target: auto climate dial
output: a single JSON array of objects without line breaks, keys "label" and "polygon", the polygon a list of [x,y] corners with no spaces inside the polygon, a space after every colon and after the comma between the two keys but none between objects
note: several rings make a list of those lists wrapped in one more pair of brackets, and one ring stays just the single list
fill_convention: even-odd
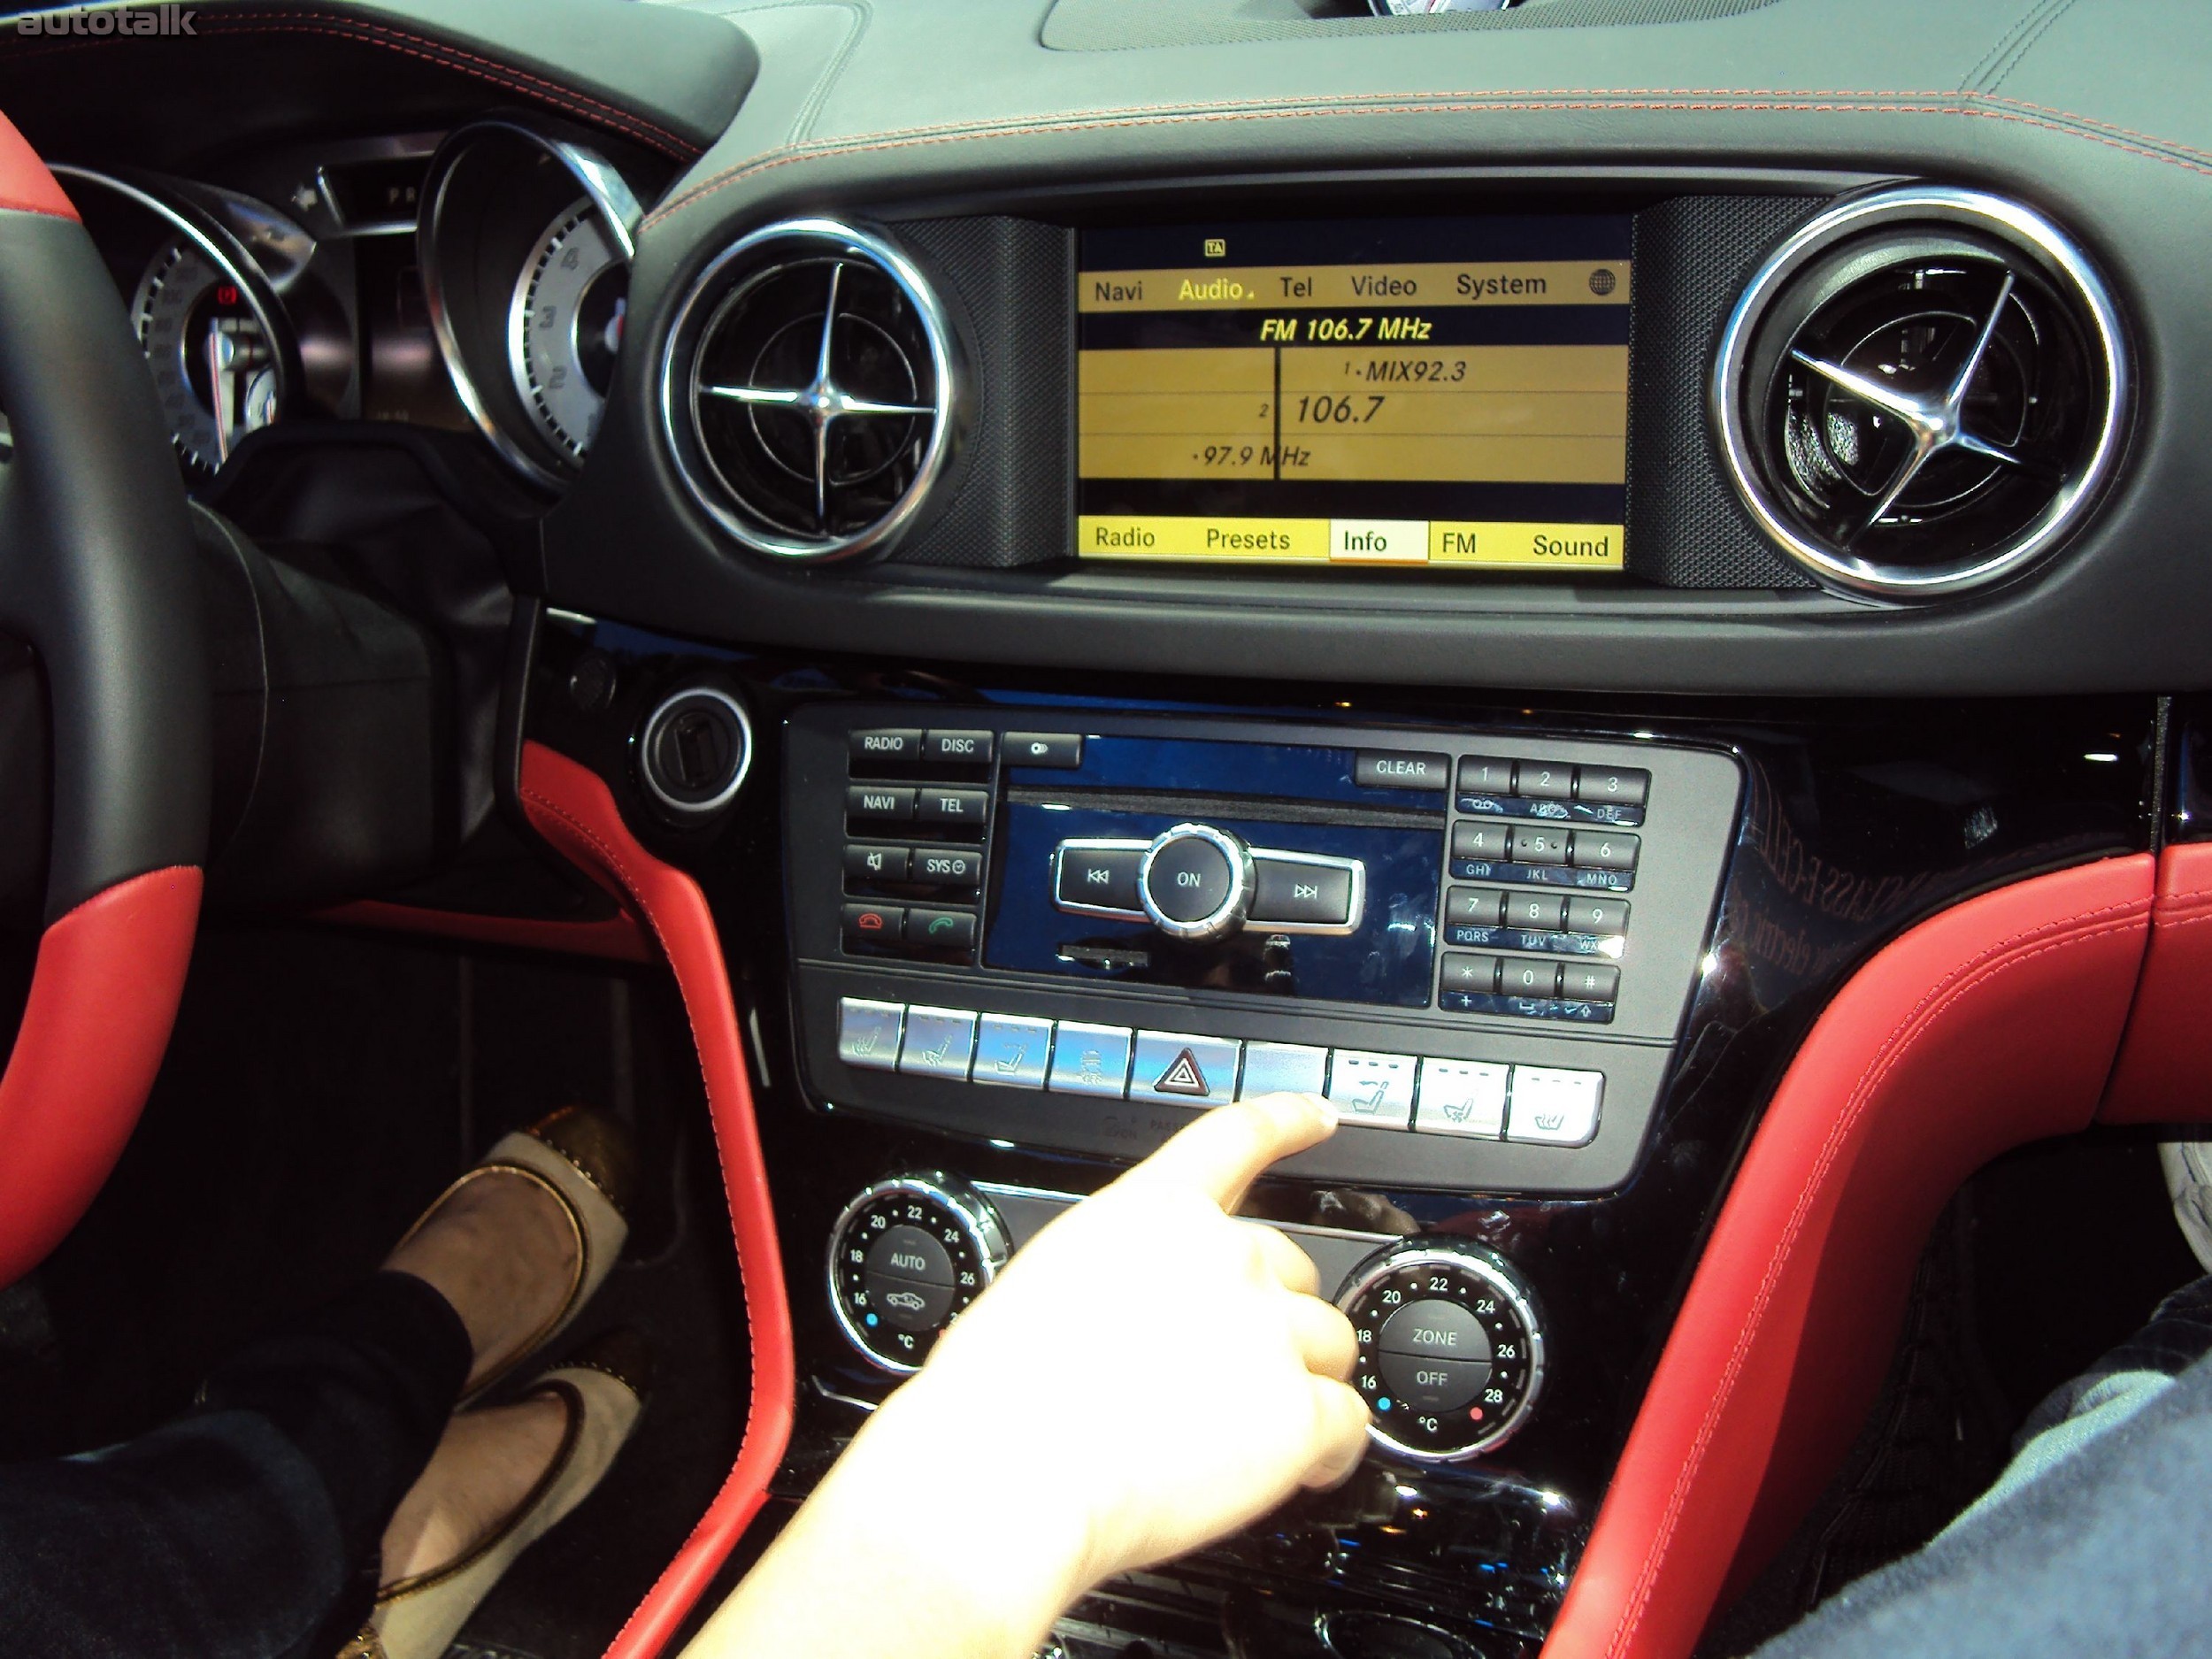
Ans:
[{"label": "auto climate dial", "polygon": [[1482,1246],[1461,1240],[1422,1239],[1388,1247],[1356,1269],[1337,1301],[1355,1325],[1359,1348],[1355,1385],[1370,1409],[1370,1437],[1386,1448],[1427,1461],[1457,1461],[1493,1450],[1517,1432],[1536,1402],[1544,1380],[1544,1336],[1533,1294],[1500,1256]]},{"label": "auto climate dial", "polygon": [[901,1375],[918,1371],[943,1330],[987,1287],[1009,1255],[1004,1228],[988,1203],[961,1183],[931,1174],[900,1176],[869,1187],[848,1205],[833,1229],[828,1261],[829,1290],[833,1310],[848,1339],[874,1363]]}]

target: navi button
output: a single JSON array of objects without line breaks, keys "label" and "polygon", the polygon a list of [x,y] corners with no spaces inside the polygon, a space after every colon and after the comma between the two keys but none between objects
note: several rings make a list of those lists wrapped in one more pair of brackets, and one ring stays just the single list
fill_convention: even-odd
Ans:
[{"label": "navi button", "polygon": [[914,818],[916,807],[916,791],[911,787],[855,786],[847,789],[846,810],[849,818],[856,820],[904,821]]},{"label": "navi button", "polygon": [[1130,1099],[1178,1100],[1188,1104],[1204,1106],[1227,1104],[1235,1095],[1241,1045],[1237,1041],[1141,1030],[1137,1035],[1129,1091]]}]

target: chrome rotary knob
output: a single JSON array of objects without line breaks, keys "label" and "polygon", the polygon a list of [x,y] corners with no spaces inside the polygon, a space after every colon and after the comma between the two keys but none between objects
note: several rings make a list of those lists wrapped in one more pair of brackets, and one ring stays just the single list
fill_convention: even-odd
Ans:
[{"label": "chrome rotary knob", "polygon": [[1148,918],[1163,933],[1179,941],[1208,941],[1224,936],[1239,929],[1249,910],[1257,881],[1250,850],[1239,837],[1210,826],[1187,823],[1175,826],[1156,837],[1141,856],[1138,884],[1140,901]]}]

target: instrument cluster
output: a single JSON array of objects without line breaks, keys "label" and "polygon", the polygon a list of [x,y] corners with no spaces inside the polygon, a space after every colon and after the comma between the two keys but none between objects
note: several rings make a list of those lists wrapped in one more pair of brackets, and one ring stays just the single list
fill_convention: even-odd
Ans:
[{"label": "instrument cluster", "polygon": [[395,420],[450,429],[477,428],[518,473],[549,492],[565,488],[591,448],[622,341],[632,242],[643,189],[665,183],[653,163],[606,155],[565,132],[518,118],[482,120],[456,129],[266,153],[226,169],[222,182],[63,164],[56,167],[109,265],[147,361],[188,486],[209,485],[248,438],[270,427],[316,421]]}]

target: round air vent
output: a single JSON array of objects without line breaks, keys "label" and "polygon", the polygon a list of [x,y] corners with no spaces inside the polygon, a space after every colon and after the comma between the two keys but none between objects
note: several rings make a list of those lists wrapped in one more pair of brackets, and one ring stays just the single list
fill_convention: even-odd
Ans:
[{"label": "round air vent", "polygon": [[952,440],[955,377],[949,328],[931,288],[906,259],[883,240],[826,219],[776,223],[743,237],[706,266],[680,310],[663,362],[663,424],[680,474],[697,503],[746,548],[778,557],[825,561],[885,549],[913,522],[945,463]]},{"label": "round air vent", "polygon": [[2049,222],[2016,204],[1974,191],[1924,186],[1882,191],[1837,205],[1792,235],[1761,268],[1724,327],[1712,394],[1721,443],[1737,488],[1767,532],[1824,584],[1855,593],[1901,598],[1957,594],[2020,572],[2075,529],[2116,463],[2130,387],[2117,315],[2104,287],[2083,254]]}]

